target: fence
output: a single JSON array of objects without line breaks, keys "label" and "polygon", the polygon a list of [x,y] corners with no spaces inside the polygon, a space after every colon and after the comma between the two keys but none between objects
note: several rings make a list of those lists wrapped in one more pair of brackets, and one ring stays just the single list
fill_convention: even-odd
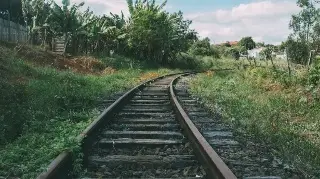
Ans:
[{"label": "fence", "polygon": [[19,43],[23,43],[27,42],[28,38],[28,33],[27,28],[19,24],[6,20],[0,18],[0,41],[6,41]]}]

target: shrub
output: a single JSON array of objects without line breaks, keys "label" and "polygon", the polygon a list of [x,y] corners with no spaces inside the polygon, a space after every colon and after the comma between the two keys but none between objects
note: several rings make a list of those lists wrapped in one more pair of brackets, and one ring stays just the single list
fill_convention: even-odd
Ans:
[{"label": "shrub", "polygon": [[315,86],[319,86],[320,84],[320,60],[318,59],[317,59],[314,64],[314,65],[310,71],[309,75],[309,79],[308,80],[310,85]]},{"label": "shrub", "polygon": [[292,62],[305,65],[306,64],[309,57],[309,49],[306,43],[307,42],[295,40],[291,38],[290,37],[286,43],[288,51],[287,50],[288,57]]},{"label": "shrub", "polygon": [[176,59],[172,60],[169,61],[169,66],[176,68],[185,69],[191,69],[198,68],[199,66],[198,59],[194,56],[192,56],[186,53],[179,53],[178,55],[177,53]]}]

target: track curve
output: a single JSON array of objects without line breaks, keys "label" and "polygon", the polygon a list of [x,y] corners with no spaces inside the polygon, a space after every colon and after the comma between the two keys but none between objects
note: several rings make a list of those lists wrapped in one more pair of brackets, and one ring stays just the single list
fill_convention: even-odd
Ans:
[{"label": "track curve", "polygon": [[[188,179],[199,178],[226,178],[231,179],[236,178],[229,168],[228,168],[214,151],[184,112],[177,100],[173,90],[173,82],[182,74],[173,74],[151,80],[141,84],[128,92],[122,96],[110,106],[79,136],[79,140],[82,140],[82,147],[84,155],[84,165],[85,171],[81,176],[77,175],[70,175],[72,168],[71,153],[67,151],[58,156],[51,164],[48,168],[47,172],[43,173],[38,177],[39,179],[68,178],[104,178],[108,179],[115,178],[184,178]],[[183,73],[186,75],[190,73]]]}]

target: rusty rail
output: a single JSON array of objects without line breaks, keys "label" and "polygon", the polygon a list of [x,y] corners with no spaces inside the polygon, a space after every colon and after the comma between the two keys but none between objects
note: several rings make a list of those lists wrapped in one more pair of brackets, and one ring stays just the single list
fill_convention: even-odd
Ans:
[{"label": "rusty rail", "polygon": [[[188,138],[197,156],[202,162],[207,174],[209,178],[222,179],[235,179],[237,178],[233,173],[214,150],[199,131],[192,121],[191,121],[189,117],[180,104],[175,94],[173,86],[176,82],[182,75],[173,80],[170,85],[170,96],[172,105],[173,105],[176,116],[180,123],[183,129],[185,134]],[[184,74],[187,75],[189,74]]]}]

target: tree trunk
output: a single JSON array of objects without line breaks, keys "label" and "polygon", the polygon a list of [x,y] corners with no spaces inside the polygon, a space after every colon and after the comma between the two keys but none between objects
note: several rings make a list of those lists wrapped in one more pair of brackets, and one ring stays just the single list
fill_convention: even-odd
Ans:
[{"label": "tree trunk", "polygon": [[290,62],[288,57],[287,50],[286,52],[287,56],[286,54],[287,64],[289,75],[290,77],[291,75],[291,71]]},{"label": "tree trunk", "polygon": [[99,40],[97,40],[93,51],[95,52],[93,53],[97,53],[97,51]]},{"label": "tree trunk", "polygon": [[265,57],[266,66],[268,66],[268,58]]},{"label": "tree trunk", "polygon": [[310,69],[311,61],[312,53],[311,49],[309,55],[309,56],[307,64],[308,70]]},{"label": "tree trunk", "polygon": [[86,37],[85,42],[85,53],[87,56],[88,52],[88,39]]},{"label": "tree trunk", "polygon": [[270,60],[274,69],[275,69],[275,64],[274,66],[273,58],[271,56]]}]

